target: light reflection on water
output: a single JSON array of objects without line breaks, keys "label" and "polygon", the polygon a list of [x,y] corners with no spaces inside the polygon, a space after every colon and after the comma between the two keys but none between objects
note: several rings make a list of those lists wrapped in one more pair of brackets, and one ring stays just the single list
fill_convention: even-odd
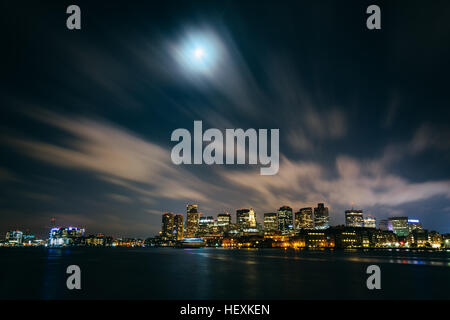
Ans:
[{"label": "light reflection on water", "polygon": [[[371,298],[365,284],[367,266],[371,264],[381,265],[383,281],[383,298],[426,298],[433,294],[438,298],[450,298],[446,289],[442,284],[450,282],[450,253],[443,252],[361,251],[319,250],[239,249],[210,248],[192,249],[158,248],[75,248],[71,249],[21,250],[0,250],[0,270],[9,270],[9,275],[4,283],[0,283],[0,298],[7,294],[17,294],[17,297],[48,299],[69,298],[102,299],[106,298],[171,299],[271,299]],[[67,276],[65,271],[69,264],[79,264],[82,270],[82,293],[68,292],[65,283]],[[25,286],[31,288],[25,292],[17,289]],[[401,293],[399,287],[404,288]]]},{"label": "light reflection on water", "polygon": [[[353,251],[351,255],[341,252],[307,251],[305,255],[304,252],[295,251],[295,255],[274,255],[263,253],[258,261],[248,254],[241,255],[240,259],[234,258],[232,255],[224,254],[220,251],[204,251],[209,249],[203,249],[203,251],[199,250],[196,254],[212,259],[238,263],[252,264],[256,264],[262,261],[261,259],[282,259],[287,260],[310,261],[322,262],[337,261],[346,261],[358,263],[373,263],[408,264],[415,265],[449,267],[450,265],[450,257],[423,257],[413,256],[405,258],[398,254],[382,256],[367,255],[359,255],[357,250]],[[239,249],[227,249],[231,250],[244,252]],[[317,253],[321,253],[323,257],[317,256]],[[245,259],[241,258],[245,255]]]}]

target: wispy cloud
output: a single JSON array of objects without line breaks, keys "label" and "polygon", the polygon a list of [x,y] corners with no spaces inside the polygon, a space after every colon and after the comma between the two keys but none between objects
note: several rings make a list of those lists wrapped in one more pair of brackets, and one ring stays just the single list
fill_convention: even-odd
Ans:
[{"label": "wispy cloud", "polygon": [[[95,121],[84,118],[71,118],[49,113],[40,113],[37,118],[72,134],[73,138],[66,140],[64,146],[25,139],[11,138],[8,142],[29,156],[58,166],[92,172],[101,180],[123,188],[137,197],[148,199],[149,203],[158,202],[162,199],[170,199],[199,202],[206,207],[219,211],[225,208],[233,209],[237,206],[251,206],[261,211],[273,210],[286,203],[296,208],[324,201],[333,206],[347,206],[354,202],[361,206],[396,206],[441,195],[450,198],[450,180],[414,182],[388,172],[389,166],[393,161],[398,161],[395,150],[387,148],[385,153],[378,159],[359,160],[342,154],[336,158],[334,168],[328,168],[315,162],[293,161],[282,155],[279,173],[274,176],[262,176],[252,167],[242,170],[229,170],[218,166],[203,168],[209,171],[207,176],[194,173],[189,166],[175,166],[170,159],[169,151],[124,129],[105,122]],[[112,198],[123,202],[127,198],[113,193]],[[214,183],[211,182],[211,175],[217,176]]]},{"label": "wispy cloud", "polygon": [[410,148],[413,153],[418,153],[423,151],[427,149],[435,149],[445,151],[450,149],[450,130],[448,127],[440,125],[428,123],[424,123],[416,132],[410,144]]},{"label": "wispy cloud", "polygon": [[63,146],[29,139],[7,138],[8,142],[19,150],[29,156],[58,166],[89,171],[94,173],[102,179],[153,198],[194,199],[198,201],[206,201],[204,189],[215,190],[214,185],[208,184],[182,168],[172,164],[169,151],[123,129],[107,123],[89,120],[85,118],[70,118],[49,113],[43,113],[38,116],[39,119],[55,126],[71,134],[74,138],[66,140]]}]

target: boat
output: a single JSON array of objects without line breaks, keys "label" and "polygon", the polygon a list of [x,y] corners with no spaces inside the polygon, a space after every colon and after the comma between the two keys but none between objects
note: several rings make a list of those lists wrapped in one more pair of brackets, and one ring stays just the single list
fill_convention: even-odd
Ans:
[{"label": "boat", "polygon": [[182,248],[201,248],[205,246],[206,245],[205,241],[201,238],[183,238],[178,242],[177,247]]}]

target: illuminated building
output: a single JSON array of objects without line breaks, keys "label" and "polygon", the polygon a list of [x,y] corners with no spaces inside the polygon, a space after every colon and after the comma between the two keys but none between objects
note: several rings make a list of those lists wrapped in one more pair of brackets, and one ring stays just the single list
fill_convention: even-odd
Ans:
[{"label": "illuminated building", "polygon": [[426,247],[428,242],[428,233],[426,230],[420,229],[415,229],[413,230],[412,230],[408,237],[408,242],[410,245],[410,247],[415,247],[419,248]]},{"label": "illuminated building", "polygon": [[301,248],[306,247],[306,236],[303,234],[299,234],[299,235],[292,237],[290,237],[289,241],[289,245],[290,247],[295,249],[297,248]]},{"label": "illuminated building", "polygon": [[49,246],[66,246],[79,245],[84,244],[84,237],[85,229],[77,227],[55,227],[50,230]]},{"label": "illuminated building", "polygon": [[397,236],[404,237],[408,236],[409,232],[409,228],[408,219],[407,217],[391,217],[390,219],[389,217],[389,222],[391,229]]},{"label": "illuminated building", "polygon": [[91,235],[86,238],[86,245],[91,246],[111,246],[112,244],[112,237],[105,237],[104,234],[100,233],[99,233],[95,235]]},{"label": "illuminated building", "polygon": [[309,230],[305,232],[305,240],[306,246],[313,248],[317,248],[334,247],[335,243],[334,244],[334,239],[328,235],[325,231],[313,230]]},{"label": "illuminated building", "polygon": [[275,234],[278,230],[278,224],[277,213],[264,213],[264,234],[266,235]]},{"label": "illuminated building", "polygon": [[187,211],[186,228],[185,237],[189,238],[193,238],[197,236],[198,231],[199,221],[200,215],[198,211],[198,205],[194,204],[189,204],[191,205],[187,205]]},{"label": "illuminated building", "polygon": [[280,230],[281,234],[290,234],[294,230],[293,221],[293,211],[291,207],[287,206],[282,206],[278,211],[278,229]]},{"label": "illuminated building", "polygon": [[217,224],[219,228],[222,232],[228,231],[230,227],[231,223],[231,215],[227,213],[222,213],[224,214],[218,214],[217,219]]},{"label": "illuminated building", "polygon": [[368,217],[364,218],[364,227],[367,228],[376,228],[376,218],[369,215]]},{"label": "illuminated building", "polygon": [[205,217],[201,217],[199,218],[198,229],[198,235],[200,236],[204,236],[209,234],[213,226],[215,221],[213,217],[211,216],[207,216]]},{"label": "illuminated building", "polygon": [[23,235],[23,239],[22,243],[25,245],[31,245],[36,241],[36,237],[33,235],[29,234],[25,234]]},{"label": "illuminated building", "polygon": [[143,247],[145,243],[144,240],[140,239],[128,238],[117,238],[119,239],[115,239],[112,243],[113,248],[114,247],[118,246],[119,247]]},{"label": "illuminated building", "polygon": [[175,240],[179,240],[183,239],[183,233],[184,235],[183,228],[183,215],[181,214],[176,214],[174,217],[174,236]]},{"label": "illuminated building", "polygon": [[371,241],[372,241],[374,247],[394,247],[395,245],[398,241],[397,235],[392,231],[384,230],[374,230],[372,233],[372,237]]},{"label": "illuminated building", "polygon": [[162,219],[162,230],[161,234],[162,238],[166,240],[170,240],[173,239],[174,235],[174,215],[175,214],[167,212],[163,214]]},{"label": "illuminated building", "polygon": [[6,233],[6,235],[5,240],[10,244],[19,245],[23,243],[23,232],[18,230],[13,230],[15,231],[10,231]]},{"label": "illuminated building", "polygon": [[236,212],[236,220],[241,230],[251,228],[253,229],[256,228],[256,218],[254,210],[252,208],[248,209],[238,209]]},{"label": "illuminated building", "polygon": [[198,205],[196,204],[188,204],[187,207],[187,213],[198,213]]},{"label": "illuminated building", "polygon": [[345,212],[345,216],[346,226],[349,227],[364,227],[363,210],[358,210],[352,209],[350,210],[346,210]]},{"label": "illuminated building", "polygon": [[305,207],[307,208],[302,208],[296,213],[295,214],[295,228],[296,230],[305,229],[313,229],[314,227],[313,211],[311,207]]},{"label": "illuminated building", "polygon": [[342,228],[337,228],[334,230],[335,238],[335,243],[337,248],[357,248],[362,247],[362,239],[361,234],[359,231],[359,227],[346,227]]},{"label": "illuminated building", "polygon": [[417,219],[408,219],[408,221],[409,233],[410,233],[414,230],[418,229],[422,229],[422,225],[421,225],[419,220]]},{"label": "illuminated building", "polygon": [[446,234],[442,236],[443,240],[443,246],[448,249],[449,247],[450,249],[450,234]]},{"label": "illuminated building", "polygon": [[430,231],[428,234],[428,241],[432,248],[440,248],[442,244],[442,237],[438,232],[434,231]]},{"label": "illuminated building", "polygon": [[314,219],[315,229],[327,229],[329,226],[329,212],[328,207],[325,207],[323,203],[318,203],[318,207],[314,208]]}]

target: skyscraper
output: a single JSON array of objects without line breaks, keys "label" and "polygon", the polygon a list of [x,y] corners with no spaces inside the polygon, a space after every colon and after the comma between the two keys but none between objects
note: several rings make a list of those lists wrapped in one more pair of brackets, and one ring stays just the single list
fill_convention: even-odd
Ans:
[{"label": "skyscraper", "polygon": [[294,230],[293,219],[293,211],[291,207],[285,205],[279,208],[277,217],[278,221],[278,227],[282,234],[288,234],[292,231]]},{"label": "skyscraper", "polygon": [[404,236],[402,237],[408,236],[409,232],[409,230],[408,217],[390,217],[389,220],[392,230],[397,236]]},{"label": "skyscraper", "polygon": [[176,240],[181,240],[183,237],[184,232],[183,231],[183,216],[182,214],[178,214],[174,216],[174,233]]},{"label": "skyscraper", "polygon": [[227,231],[231,223],[231,215],[227,213],[222,213],[224,214],[218,214],[217,219],[217,224],[219,228],[223,231]]},{"label": "skyscraper", "polygon": [[315,229],[327,229],[329,226],[329,214],[328,207],[325,207],[323,203],[318,203],[318,207],[314,208],[314,219]]},{"label": "skyscraper", "polygon": [[306,208],[302,208],[297,212],[295,214],[295,228],[296,230],[305,229],[313,229],[314,227],[313,212],[312,207],[304,207]]},{"label": "skyscraper", "polygon": [[189,238],[196,237],[198,232],[199,219],[200,215],[198,212],[198,205],[194,204],[190,204],[188,205],[187,206],[187,211],[186,228],[185,237]]},{"label": "skyscraper", "polygon": [[264,213],[264,232],[265,234],[269,234],[274,233],[278,231],[278,227],[277,213]]},{"label": "skyscraper", "polygon": [[363,210],[358,210],[351,208],[353,209],[347,210],[345,212],[345,216],[346,226],[349,227],[364,227]]},{"label": "skyscraper", "polygon": [[376,218],[370,215],[369,215],[365,218],[364,219],[364,227],[367,228],[376,228]]},{"label": "skyscraper", "polygon": [[174,230],[174,214],[172,213],[167,212],[163,214],[162,219],[162,232],[161,234],[163,238],[167,239],[171,239],[173,238]]},{"label": "skyscraper", "polygon": [[211,216],[204,216],[199,218],[198,230],[198,234],[202,236],[208,235],[210,232],[211,227],[214,225],[214,218]]},{"label": "skyscraper", "polygon": [[236,212],[236,219],[237,223],[241,230],[244,229],[252,228],[256,228],[256,218],[254,210],[251,208],[249,209],[238,209]]},{"label": "skyscraper", "polygon": [[422,226],[419,220],[417,219],[408,219],[408,221],[409,233],[410,233],[414,230],[421,230],[422,228]]}]

